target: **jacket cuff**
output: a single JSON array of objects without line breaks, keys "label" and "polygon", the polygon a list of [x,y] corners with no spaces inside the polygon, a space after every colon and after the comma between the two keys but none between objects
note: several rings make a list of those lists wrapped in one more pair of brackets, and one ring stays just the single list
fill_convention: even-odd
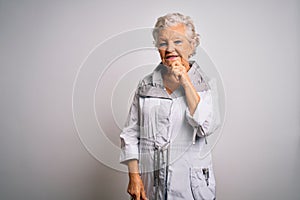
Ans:
[{"label": "jacket cuff", "polygon": [[194,129],[194,138],[196,134],[201,137],[205,137],[207,135],[206,132],[208,132],[211,121],[212,115],[212,104],[211,97],[209,92],[204,92],[206,93],[200,93],[201,100],[200,101],[197,106],[193,115],[191,115],[191,114],[188,107],[186,109],[186,118],[188,122]]},{"label": "jacket cuff", "polygon": [[138,145],[125,145],[121,150],[120,158],[120,162],[121,164],[125,164],[128,160],[134,159],[138,160],[139,158],[139,152],[138,154],[139,150]]},{"label": "jacket cuff", "polygon": [[201,100],[198,104],[194,113],[193,116],[191,114],[188,107],[186,110],[186,117],[189,124],[194,127],[199,127],[197,126],[202,125],[211,113],[211,110],[208,105],[204,105],[207,104]]}]

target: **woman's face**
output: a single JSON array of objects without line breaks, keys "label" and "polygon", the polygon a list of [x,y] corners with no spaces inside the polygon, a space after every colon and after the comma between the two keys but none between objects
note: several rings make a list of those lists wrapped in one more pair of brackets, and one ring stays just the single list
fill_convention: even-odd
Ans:
[{"label": "woman's face", "polygon": [[188,64],[188,60],[189,56],[193,53],[193,48],[186,36],[186,28],[184,24],[177,24],[179,25],[172,26],[161,30],[158,35],[157,46],[163,64],[167,66],[171,66],[172,63],[180,61],[182,64],[186,65],[187,62]]}]

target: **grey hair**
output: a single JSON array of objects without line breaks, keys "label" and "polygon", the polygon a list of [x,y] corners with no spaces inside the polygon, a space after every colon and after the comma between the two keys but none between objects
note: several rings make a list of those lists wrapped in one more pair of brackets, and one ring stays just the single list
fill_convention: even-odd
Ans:
[{"label": "grey hair", "polygon": [[200,41],[199,34],[196,33],[194,24],[192,20],[189,16],[185,16],[179,13],[170,13],[166,15],[158,18],[152,33],[154,40],[156,46],[157,46],[157,42],[159,31],[162,29],[177,25],[178,24],[184,24],[186,28],[186,35],[191,44],[193,48],[193,52],[191,56],[195,54],[196,52],[196,48],[200,43]]}]

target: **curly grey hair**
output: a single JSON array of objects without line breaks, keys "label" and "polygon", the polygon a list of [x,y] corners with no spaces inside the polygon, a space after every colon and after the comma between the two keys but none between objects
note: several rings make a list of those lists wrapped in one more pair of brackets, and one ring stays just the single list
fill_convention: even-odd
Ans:
[{"label": "curly grey hair", "polygon": [[200,43],[199,34],[196,33],[194,24],[192,20],[189,16],[185,16],[179,13],[170,13],[166,15],[158,18],[152,33],[156,47],[157,45],[157,40],[159,32],[162,29],[167,28],[171,26],[174,26],[181,23],[182,24],[184,24],[186,28],[186,35],[191,44],[194,49],[192,54],[191,56],[195,54],[196,52],[196,48]]}]

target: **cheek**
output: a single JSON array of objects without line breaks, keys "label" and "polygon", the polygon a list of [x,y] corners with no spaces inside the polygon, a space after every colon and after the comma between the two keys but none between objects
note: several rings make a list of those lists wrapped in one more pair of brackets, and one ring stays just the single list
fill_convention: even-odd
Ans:
[{"label": "cheek", "polygon": [[188,58],[192,53],[192,47],[189,45],[185,45],[182,49],[182,53],[185,58]]},{"label": "cheek", "polygon": [[179,48],[177,52],[182,58],[186,59],[188,56],[188,49],[186,47],[183,47]]},{"label": "cheek", "polygon": [[164,59],[165,55],[165,51],[159,50],[158,49],[161,59]]}]

